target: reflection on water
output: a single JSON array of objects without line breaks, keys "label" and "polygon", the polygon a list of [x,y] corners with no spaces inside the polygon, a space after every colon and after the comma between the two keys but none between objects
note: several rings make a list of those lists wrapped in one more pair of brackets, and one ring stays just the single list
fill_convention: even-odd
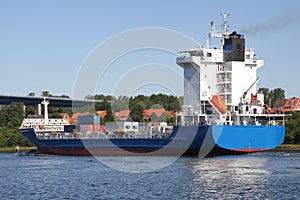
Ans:
[{"label": "reflection on water", "polygon": [[103,164],[111,168],[122,172],[137,173],[145,173],[160,170],[173,163],[179,158],[175,156],[95,156],[96,159]]},{"label": "reflection on water", "polygon": [[[194,163],[188,164],[192,166],[190,168],[192,175],[191,183],[192,193],[192,197],[201,196],[201,194],[205,194],[205,197],[210,197],[223,198],[227,197],[238,198],[242,196],[252,198],[255,192],[259,196],[261,192],[261,185],[265,184],[266,177],[270,175],[269,171],[263,167],[269,159],[265,158],[257,159],[253,159],[246,157],[226,157],[210,158],[198,160],[194,160]],[[202,187],[198,188],[200,184]]]},{"label": "reflection on water", "polygon": [[201,159],[203,160],[187,160],[186,164],[189,165],[192,174],[190,183],[191,191],[192,189],[190,198],[195,199],[200,196],[207,198],[227,199],[230,198],[235,199],[239,198],[248,199],[297,199],[300,186],[300,168],[295,167],[300,165],[300,155],[295,153],[293,154],[287,154],[283,153],[279,154],[267,153],[262,154],[256,154],[240,156],[229,156]]},{"label": "reflection on water", "polygon": [[[200,159],[196,157],[182,157],[168,167],[148,173],[137,174],[120,172],[108,167],[92,157],[39,156],[18,157],[11,154],[0,154],[0,199],[295,199],[299,198],[300,184],[300,153],[269,153],[265,153],[237,156],[228,156]],[[149,158],[143,162],[140,158],[128,158],[106,157],[108,161],[126,168],[132,167],[132,160],[138,161],[135,163],[140,166],[144,165],[149,170],[151,164],[156,166],[157,162],[148,162],[152,160],[156,161],[163,158]]]}]

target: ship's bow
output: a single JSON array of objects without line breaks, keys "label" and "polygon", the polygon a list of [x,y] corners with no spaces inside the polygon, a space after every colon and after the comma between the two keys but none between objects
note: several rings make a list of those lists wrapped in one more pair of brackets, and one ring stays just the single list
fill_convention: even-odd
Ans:
[{"label": "ship's bow", "polygon": [[249,153],[263,151],[267,150],[272,149],[279,146],[283,142],[285,134],[285,126],[212,126],[212,135],[216,145],[216,148],[229,154],[234,153]]},{"label": "ship's bow", "polygon": [[38,146],[38,139],[35,132],[33,128],[29,128],[27,129],[19,129],[18,131],[33,144],[36,146]]}]

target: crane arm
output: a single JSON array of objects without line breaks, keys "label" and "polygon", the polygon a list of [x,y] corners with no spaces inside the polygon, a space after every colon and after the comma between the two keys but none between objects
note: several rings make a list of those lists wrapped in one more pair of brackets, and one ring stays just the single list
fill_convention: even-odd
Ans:
[{"label": "crane arm", "polygon": [[258,77],[251,85],[244,93],[242,97],[242,99],[244,99],[249,91],[257,82],[261,80],[261,77]]}]

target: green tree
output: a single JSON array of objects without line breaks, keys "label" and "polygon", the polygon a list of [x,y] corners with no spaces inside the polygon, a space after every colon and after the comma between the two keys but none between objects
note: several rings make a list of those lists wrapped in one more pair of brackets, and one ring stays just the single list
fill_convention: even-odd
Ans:
[{"label": "green tree", "polygon": [[24,105],[21,103],[12,103],[7,106],[2,106],[0,112],[0,147],[13,147],[17,145],[22,146],[29,146],[31,145],[28,140],[23,137],[18,131],[18,129],[20,126],[24,117],[23,108]]},{"label": "green tree", "polygon": [[34,92],[31,92],[26,96],[33,97],[35,96],[35,93]]},{"label": "green tree", "polygon": [[107,112],[104,118],[104,121],[107,122],[113,122],[114,120],[114,116],[110,108],[108,111],[107,109]]},{"label": "green tree", "polygon": [[11,128],[15,128],[20,126],[24,117],[23,109],[24,105],[21,103],[16,103],[12,102],[14,103],[9,104],[4,111],[6,114],[6,127]]},{"label": "green tree", "polygon": [[275,100],[281,100],[285,99],[285,90],[281,89],[282,88],[277,88],[273,90],[269,90],[268,88],[260,88],[259,91],[261,91],[264,95],[264,103],[269,105],[269,107],[273,107],[275,102],[277,101]]},{"label": "green tree", "polygon": [[144,108],[145,108],[143,104],[141,103],[139,103],[132,107],[130,114],[130,116],[133,122],[134,121],[138,122],[142,122],[144,121],[144,117],[143,112],[144,114]]},{"label": "green tree", "polygon": [[281,100],[285,99],[285,90],[284,90],[280,88],[277,88],[269,92],[271,93],[270,95],[272,98],[272,102],[271,106],[273,107],[274,104],[276,100]]},{"label": "green tree", "polygon": [[103,110],[108,110],[106,111],[111,110],[111,103],[110,103],[106,100],[104,100],[100,103],[96,103],[95,107],[96,111]]},{"label": "green tree", "polygon": [[150,107],[150,105],[149,98],[143,95],[139,95],[135,97],[130,97],[129,102],[129,108],[130,110],[134,110],[134,107],[139,104],[140,105],[145,109],[151,108]]},{"label": "green tree", "polygon": [[182,108],[181,107],[180,103],[179,98],[178,98],[175,96],[171,96],[173,95],[169,96],[168,104],[166,105],[168,105],[166,110],[171,111],[178,111]]},{"label": "green tree", "polygon": [[47,91],[42,91],[41,96],[44,97],[53,97],[53,95],[49,93],[51,92]]},{"label": "green tree", "polygon": [[284,141],[284,143],[289,144],[299,144],[300,142],[300,112],[294,112],[286,122],[285,124],[286,126],[286,135]]},{"label": "green tree", "polygon": [[167,124],[170,126],[172,126],[176,125],[176,118],[171,116],[172,117],[167,118]]},{"label": "green tree", "polygon": [[71,98],[67,95],[60,95],[59,98],[65,98],[69,99]]},{"label": "green tree", "polygon": [[35,108],[32,106],[26,106],[25,111],[25,116],[30,115],[36,114],[35,113]]}]

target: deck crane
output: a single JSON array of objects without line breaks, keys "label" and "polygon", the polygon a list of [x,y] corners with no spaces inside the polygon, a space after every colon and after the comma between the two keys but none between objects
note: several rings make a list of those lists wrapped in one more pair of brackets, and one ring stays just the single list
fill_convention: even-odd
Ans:
[{"label": "deck crane", "polygon": [[242,100],[244,100],[246,96],[249,91],[257,82],[261,80],[261,77],[258,77],[251,85],[244,93],[242,97]]}]

